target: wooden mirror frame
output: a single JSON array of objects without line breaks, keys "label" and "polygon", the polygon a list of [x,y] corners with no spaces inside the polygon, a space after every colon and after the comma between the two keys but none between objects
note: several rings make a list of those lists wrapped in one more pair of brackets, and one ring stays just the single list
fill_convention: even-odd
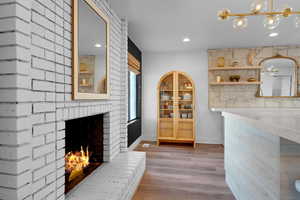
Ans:
[{"label": "wooden mirror frame", "polygon": [[[278,54],[275,56],[265,58],[259,62],[259,66],[264,67],[262,66],[263,62],[264,62],[271,59],[287,59],[292,60],[295,64],[295,78],[296,76],[294,83],[296,86],[295,88],[296,92],[296,96],[260,96],[261,86],[261,85],[258,86],[258,90],[256,96],[256,97],[261,98],[299,98],[300,96],[298,90],[298,81],[299,65],[296,59],[295,59],[291,57],[283,56]],[[259,81],[261,81],[261,71],[263,68],[259,70]]]},{"label": "wooden mirror frame", "polygon": [[78,75],[79,71],[79,67],[78,60],[79,62],[78,53],[78,1],[80,0],[72,0],[72,55],[72,73],[73,77],[72,81],[73,85],[73,90],[72,94],[73,100],[83,100],[104,99],[108,99],[110,96],[110,82],[109,75],[110,69],[109,65],[110,61],[109,58],[110,58],[109,54],[110,50],[110,34],[109,36],[110,28],[110,23],[109,19],[93,1],[94,0],[81,0],[83,1],[100,17],[101,17],[106,24],[106,88],[106,95],[104,92],[103,94],[99,93],[100,94],[94,93],[80,93],[79,91],[79,87],[78,83],[79,77]]}]

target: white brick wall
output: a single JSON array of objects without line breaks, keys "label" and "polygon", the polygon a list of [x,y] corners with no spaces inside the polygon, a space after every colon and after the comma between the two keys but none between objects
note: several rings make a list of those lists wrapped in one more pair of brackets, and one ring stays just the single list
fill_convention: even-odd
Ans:
[{"label": "white brick wall", "polygon": [[127,22],[120,20],[117,16],[109,7],[105,0],[93,0],[109,16],[111,23],[110,73],[111,96],[110,100],[84,101],[72,101],[71,96],[72,87],[71,44],[71,0],[1,0],[0,5],[0,199],[11,200],[17,200],[64,199],[64,190],[65,120],[104,113],[104,161],[110,161],[121,151],[127,151]]},{"label": "white brick wall", "polygon": [[[30,103],[25,103],[28,99],[28,95],[30,87],[30,78],[28,74],[30,66],[30,39],[29,35],[30,25],[30,4],[24,1],[10,0],[4,0],[0,2],[0,86],[0,162],[0,199],[23,199],[30,193],[31,173],[31,151],[30,140],[31,136],[30,123],[31,106]],[[21,102],[19,99],[22,95],[24,99]]]}]

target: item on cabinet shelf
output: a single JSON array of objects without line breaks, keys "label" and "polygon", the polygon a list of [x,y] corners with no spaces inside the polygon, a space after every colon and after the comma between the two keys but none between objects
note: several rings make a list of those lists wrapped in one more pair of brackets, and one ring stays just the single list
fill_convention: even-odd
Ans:
[{"label": "item on cabinet shelf", "polygon": [[182,113],[181,116],[182,119],[184,119],[188,118],[188,114],[186,113]]},{"label": "item on cabinet shelf", "polygon": [[168,109],[168,105],[170,105],[168,103],[164,105],[164,109]]},{"label": "item on cabinet shelf", "polygon": [[240,78],[240,75],[231,75],[229,78],[230,81],[233,82],[239,82]]},{"label": "item on cabinet shelf", "polygon": [[185,89],[192,89],[192,84],[190,83],[185,83],[184,85]]},{"label": "item on cabinet shelf", "polygon": [[161,114],[161,118],[169,118],[169,115],[163,114]]},{"label": "item on cabinet shelf", "polygon": [[192,109],[192,105],[188,104],[190,105],[185,105],[184,104],[183,109]]},{"label": "item on cabinet shelf", "polygon": [[192,99],[192,95],[189,93],[185,93],[183,96],[183,100],[191,100]]},{"label": "item on cabinet shelf", "polygon": [[170,113],[170,118],[174,118],[174,113]]},{"label": "item on cabinet shelf", "polygon": [[162,101],[166,101],[170,100],[170,96],[166,95],[162,95],[161,98]]},{"label": "item on cabinet shelf", "polygon": [[223,76],[216,76],[216,82],[218,82],[219,83],[224,81],[225,80],[221,77]]},{"label": "item on cabinet shelf", "polygon": [[217,67],[225,67],[225,58],[223,57],[218,57],[217,60]]},{"label": "item on cabinet shelf", "polygon": [[257,80],[255,78],[251,77],[246,80],[249,82],[256,82]]},{"label": "item on cabinet shelf", "polygon": [[80,87],[91,87],[90,81],[86,79],[81,79],[80,82]]},{"label": "item on cabinet shelf", "polygon": [[233,67],[237,67],[239,65],[239,61],[235,60],[234,60],[231,65]]},{"label": "item on cabinet shelf", "polygon": [[173,105],[168,105],[168,109],[171,110],[173,109]]},{"label": "item on cabinet shelf", "polygon": [[163,91],[167,90],[167,86],[166,83],[163,82],[161,86],[161,90]]},{"label": "item on cabinet shelf", "polygon": [[80,63],[80,73],[88,73],[89,71],[88,65],[87,65],[84,63]]},{"label": "item on cabinet shelf", "polygon": [[87,83],[86,79],[81,79],[81,84],[79,85],[87,85]]},{"label": "item on cabinet shelf", "polygon": [[192,113],[188,113],[188,118],[190,119],[194,118],[193,117]]}]

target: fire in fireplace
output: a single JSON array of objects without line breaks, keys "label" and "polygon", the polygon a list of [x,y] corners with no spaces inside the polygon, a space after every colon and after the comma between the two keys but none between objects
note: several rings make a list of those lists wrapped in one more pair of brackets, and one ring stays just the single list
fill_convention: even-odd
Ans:
[{"label": "fire in fireplace", "polygon": [[95,115],[97,116],[92,116],[66,121],[66,144],[65,167],[65,193],[69,192],[73,188],[78,184],[93,171],[102,164],[103,160],[103,115]]},{"label": "fire in fireplace", "polygon": [[89,166],[89,157],[88,146],[86,152],[84,151],[82,147],[81,146],[81,151],[78,151],[74,153],[72,152],[67,153],[65,157],[66,166],[65,167],[66,172],[68,176],[68,181],[71,181],[82,174],[84,169]]}]

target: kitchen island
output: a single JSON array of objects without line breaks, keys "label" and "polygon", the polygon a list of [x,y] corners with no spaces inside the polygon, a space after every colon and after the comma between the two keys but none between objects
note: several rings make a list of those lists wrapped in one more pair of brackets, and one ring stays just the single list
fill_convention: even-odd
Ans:
[{"label": "kitchen island", "polygon": [[224,135],[226,181],[234,194],[237,200],[300,200],[300,193],[297,192],[294,185],[295,181],[300,178],[300,110],[294,109],[287,110],[277,109],[212,109],[221,113],[224,118]]}]

